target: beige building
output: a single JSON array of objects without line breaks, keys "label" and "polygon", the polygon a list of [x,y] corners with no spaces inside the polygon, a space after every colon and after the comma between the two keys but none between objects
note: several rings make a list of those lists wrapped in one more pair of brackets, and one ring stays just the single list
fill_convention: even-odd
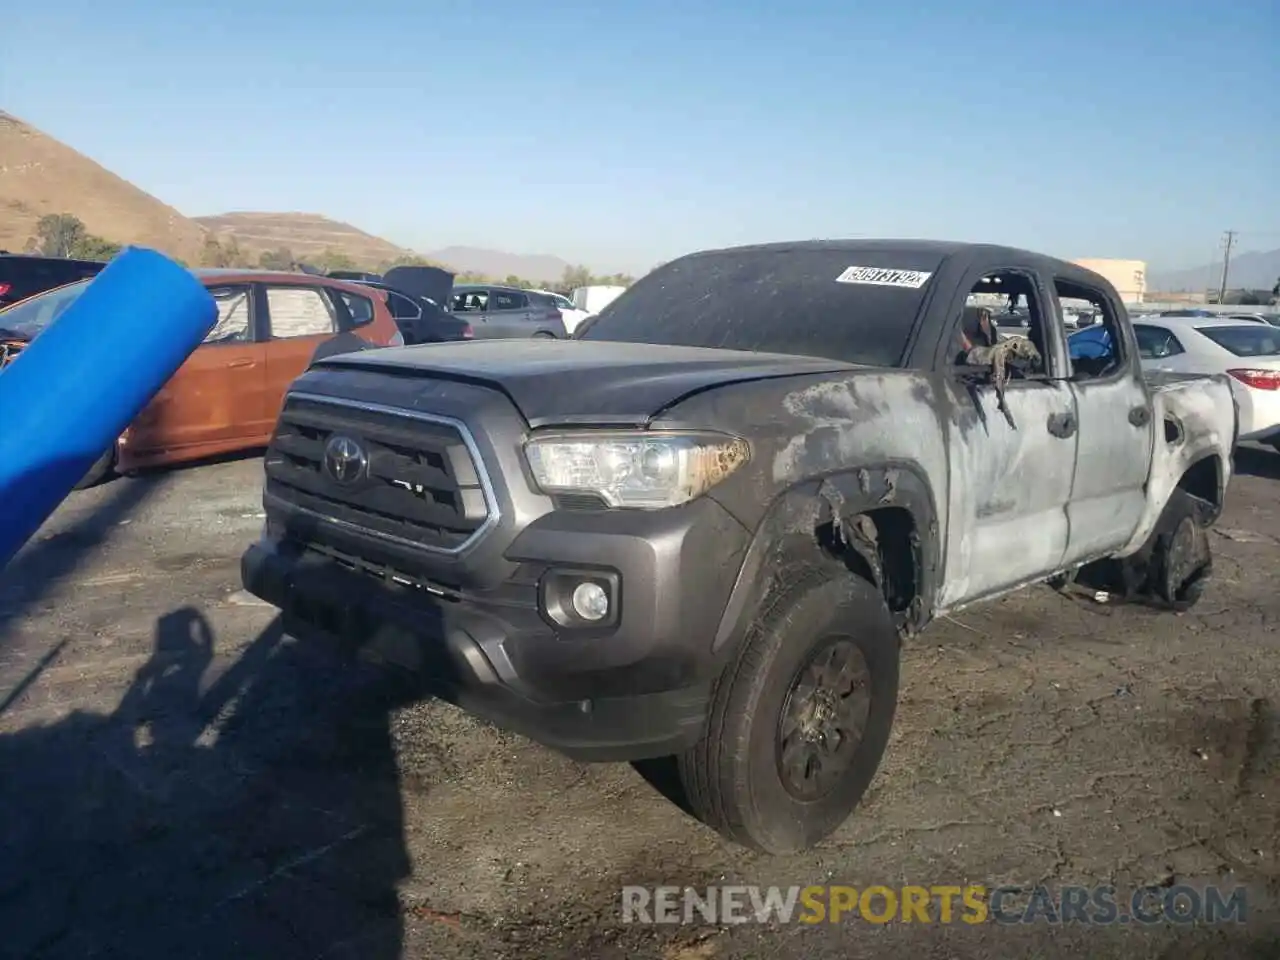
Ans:
[{"label": "beige building", "polygon": [[1080,259],[1073,262],[1078,265],[1102,275],[1116,288],[1123,301],[1128,304],[1144,302],[1146,292],[1146,262],[1138,260],[1098,259]]}]

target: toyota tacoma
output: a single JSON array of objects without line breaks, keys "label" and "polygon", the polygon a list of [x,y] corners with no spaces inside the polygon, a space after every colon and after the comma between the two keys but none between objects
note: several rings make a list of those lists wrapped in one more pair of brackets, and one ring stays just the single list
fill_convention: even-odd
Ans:
[{"label": "toyota tacoma", "polygon": [[[582,760],[647,762],[674,772],[691,811],[730,839],[770,853],[803,849],[833,832],[855,809],[883,757],[896,707],[901,643],[939,616],[1039,581],[1073,592],[1076,584],[1176,610],[1196,602],[1211,570],[1207,529],[1221,511],[1238,426],[1230,389],[1222,376],[1144,378],[1126,309],[1104,277],[1062,260],[995,245],[860,240],[761,245],[698,253],[672,261],[637,282],[574,340],[511,340],[395,348],[320,359],[291,385],[265,460],[265,531],[241,561],[246,589],[282,609],[285,629],[295,636],[326,635],[405,669],[463,709]],[[1087,302],[1112,332],[1106,354],[1072,360],[1059,301]],[[1029,322],[1016,336],[1001,336],[991,319],[1017,304]]]}]

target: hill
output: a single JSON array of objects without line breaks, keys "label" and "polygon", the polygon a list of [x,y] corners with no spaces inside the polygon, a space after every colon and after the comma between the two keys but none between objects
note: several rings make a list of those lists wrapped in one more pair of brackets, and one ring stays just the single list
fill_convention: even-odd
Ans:
[{"label": "hill", "polygon": [[[112,242],[150,246],[195,265],[207,259],[206,240],[216,239],[224,244],[233,237],[245,264],[256,264],[261,253],[287,248],[299,260],[320,263],[333,253],[367,269],[418,256],[414,252],[348,224],[314,213],[243,211],[189,218],[86,156],[12,115],[0,110],[0,248],[18,252],[26,250],[41,216],[67,213],[81,220],[87,232]],[[543,283],[561,280],[570,264],[551,255],[524,255],[453,245],[426,256],[428,260],[449,265],[460,273],[480,274],[499,279],[512,275]]]},{"label": "hill", "polygon": [[[1280,277],[1280,249],[1262,252],[1250,252],[1233,255],[1230,265],[1228,284],[1232,289],[1271,289]],[[1173,292],[1202,291],[1208,286],[1216,289],[1221,277],[1222,261],[1182,270],[1158,271],[1150,274],[1147,281],[1147,289]]]},{"label": "hill", "polygon": [[427,259],[447,265],[460,272],[479,274],[496,278],[514,276],[545,283],[559,281],[571,265],[558,257],[547,255],[526,255],[462,246],[452,246],[426,254]]},{"label": "hill", "polygon": [[371,267],[411,255],[411,251],[345,223],[330,219],[320,214],[282,212],[232,212],[219,215],[194,218],[197,223],[223,241],[233,237],[243,250],[255,256],[267,251],[288,248],[300,259],[315,258],[328,251],[345,254],[360,266]]},{"label": "hill", "polygon": [[171,207],[113,173],[96,162],[10,114],[0,111],[0,248],[18,252],[25,250],[42,215],[70,212],[80,219],[88,231],[110,241],[150,246],[194,264],[206,238],[203,228]]}]

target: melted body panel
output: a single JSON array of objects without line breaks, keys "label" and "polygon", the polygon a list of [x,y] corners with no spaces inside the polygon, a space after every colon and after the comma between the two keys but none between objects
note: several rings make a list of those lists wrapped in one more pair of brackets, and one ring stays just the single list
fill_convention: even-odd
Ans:
[{"label": "melted body panel", "polygon": [[1065,561],[1078,564],[1117,547],[1117,535],[1137,528],[1148,509],[1147,481],[1151,471],[1154,432],[1157,421],[1142,380],[1126,369],[1106,381],[1073,383],[1079,426],[1078,461],[1068,509],[1070,540]]},{"label": "melted body panel", "polygon": [[1181,480],[1192,466],[1213,457],[1218,469],[1218,511],[1231,477],[1233,448],[1237,439],[1238,419],[1230,383],[1225,375],[1186,376],[1151,374],[1146,378],[1152,402],[1156,434],[1143,512],[1128,541],[1116,551],[1116,556],[1126,556],[1139,550],[1158,522],[1161,512]]},{"label": "melted body panel", "polygon": [[935,605],[940,609],[1000,591],[1060,568],[1069,544],[1068,507],[1075,475],[1078,432],[1060,438],[1049,431],[1050,420],[1075,413],[1075,399],[1067,384],[1053,381],[1011,382],[1004,398],[1016,425],[1012,428],[997,408],[996,392],[988,385],[965,390],[953,386],[954,403],[949,423],[950,496],[946,514],[946,576]]}]

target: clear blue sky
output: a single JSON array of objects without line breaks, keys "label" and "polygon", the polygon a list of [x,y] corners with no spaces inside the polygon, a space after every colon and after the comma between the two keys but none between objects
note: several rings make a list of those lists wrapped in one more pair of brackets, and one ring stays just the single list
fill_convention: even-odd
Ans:
[{"label": "clear blue sky", "polygon": [[1013,243],[1068,257],[1107,256],[1147,259],[1154,269],[1207,263],[1223,229],[1240,229],[1242,249],[1280,248],[1280,15],[1276,0],[1100,2],[912,3],[608,0],[581,3],[225,0],[203,5],[139,0],[30,2],[14,0],[0,22],[0,105],[68,143],[190,215],[248,209],[321,212],[422,251],[457,244],[557,255],[601,269],[639,269],[695,248],[759,240],[862,235],[920,236]]}]

